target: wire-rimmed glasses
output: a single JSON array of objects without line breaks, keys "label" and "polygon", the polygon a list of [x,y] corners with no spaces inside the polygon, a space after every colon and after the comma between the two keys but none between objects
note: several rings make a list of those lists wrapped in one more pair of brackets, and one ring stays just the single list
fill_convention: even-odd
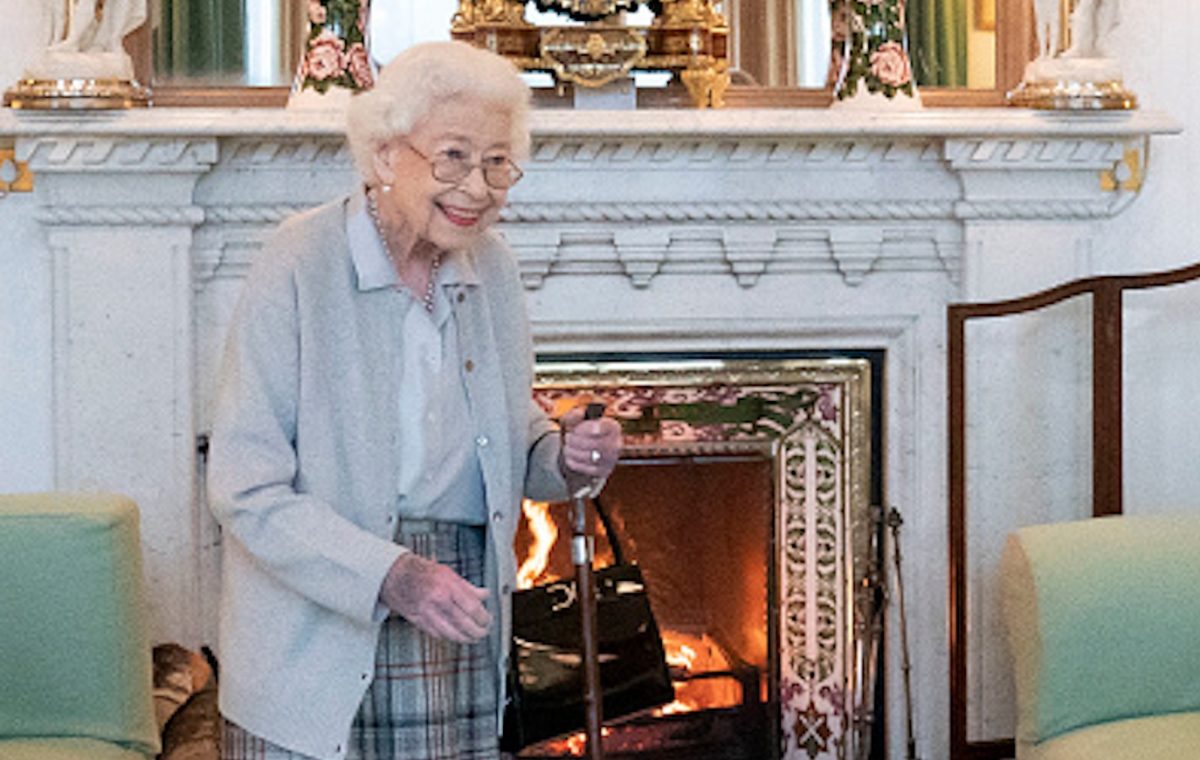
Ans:
[{"label": "wire-rimmed glasses", "polygon": [[508,157],[503,155],[485,156],[478,162],[471,161],[468,154],[458,149],[451,149],[428,156],[410,144],[406,143],[409,148],[428,163],[435,180],[449,184],[458,184],[468,177],[475,168],[480,168],[485,182],[489,187],[499,190],[507,190],[517,183],[523,176],[523,171]]}]

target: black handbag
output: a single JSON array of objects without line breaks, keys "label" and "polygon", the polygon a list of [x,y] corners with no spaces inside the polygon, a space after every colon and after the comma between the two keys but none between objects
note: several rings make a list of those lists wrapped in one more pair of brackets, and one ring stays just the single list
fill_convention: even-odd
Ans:
[{"label": "black handbag", "polygon": [[[580,614],[574,578],[570,578],[513,593],[513,636],[501,748],[509,753],[552,737],[584,730],[585,722]],[[595,571],[600,678],[603,695],[603,714],[606,721],[671,702],[675,697],[657,624],[654,620],[641,571],[636,564],[626,563],[611,523],[598,500],[593,501],[613,548],[614,564]]]}]

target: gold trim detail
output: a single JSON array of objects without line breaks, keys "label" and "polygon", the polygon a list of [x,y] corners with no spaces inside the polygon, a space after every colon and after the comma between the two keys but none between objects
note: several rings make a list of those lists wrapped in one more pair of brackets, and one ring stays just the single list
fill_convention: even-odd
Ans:
[{"label": "gold trim detail", "polygon": [[[673,72],[685,86],[696,108],[722,107],[730,79],[728,68],[729,27],[725,17],[714,6],[714,0],[663,0],[660,11],[649,27],[623,26],[616,14],[581,26],[535,26],[524,19],[524,0],[460,0],[450,28],[452,37],[503,55],[524,71],[550,71],[559,84],[571,83],[582,87],[601,87],[636,70]],[[565,10],[581,13],[628,5],[621,0],[559,0]]]},{"label": "gold trim detail", "polygon": [[724,95],[730,83],[730,77],[727,70],[727,62],[719,61],[710,67],[697,69],[687,69],[681,72],[680,77],[695,104],[701,108],[708,106],[715,108],[721,108],[725,106]]},{"label": "gold trim detail", "polygon": [[625,76],[645,59],[647,47],[645,38],[634,29],[623,27],[586,27],[552,27],[541,35],[539,50],[541,60],[549,63],[558,81],[575,83],[585,87],[598,88]]},{"label": "gold trim detail", "polygon": [[1145,168],[1141,148],[1127,148],[1121,159],[1115,163],[1113,168],[1100,172],[1100,188],[1106,192],[1114,192],[1118,190],[1133,192],[1139,192],[1143,185],[1145,176]]},{"label": "gold trim detail", "polygon": [[[18,192],[25,193],[32,192],[34,188],[34,176],[27,162],[17,160],[15,154],[15,147],[10,146],[0,146],[0,196]],[[7,182],[4,177],[9,175],[9,166],[13,167],[13,178]]]},{"label": "gold trim detail", "polygon": [[1137,108],[1137,97],[1118,80],[1103,82],[1064,80],[1044,80],[1046,81],[1023,82],[1007,95],[1008,103],[1012,106],[1046,110],[1092,111],[1097,110],[1132,110]]},{"label": "gold trim detail", "polygon": [[148,107],[151,101],[150,90],[135,81],[114,79],[22,79],[4,94],[3,104],[14,109],[43,110],[109,110]]},{"label": "gold trim detail", "polygon": [[710,0],[677,0],[663,3],[662,26],[681,26],[700,25],[710,28],[727,28],[728,25],[723,15],[714,8]]}]

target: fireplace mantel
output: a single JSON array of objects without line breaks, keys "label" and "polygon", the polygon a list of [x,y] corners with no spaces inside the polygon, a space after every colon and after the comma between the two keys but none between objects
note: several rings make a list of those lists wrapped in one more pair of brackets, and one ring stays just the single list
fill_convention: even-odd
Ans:
[{"label": "fireplace mantel", "polygon": [[[897,114],[834,109],[600,112],[543,110],[533,113],[534,142],[525,180],[512,191],[502,225],[519,258],[540,353],[758,352],[845,348],[886,350],[884,497],[905,513],[906,579],[918,740],[923,756],[947,756],[945,307],[954,300],[1004,298],[1091,273],[1090,246],[1140,193],[1152,137],[1180,131],[1170,116],[1156,112],[1066,116],[1010,109],[929,110]],[[140,503],[155,638],[194,645],[213,642],[217,535],[204,509],[197,438],[207,428],[208,406],[223,330],[245,271],[270,228],[287,215],[344,193],[356,183],[336,113],[275,110],[150,109],[109,114],[32,114],[0,110],[0,148],[11,146],[32,173],[32,191],[1,198],[0,276],[29,284],[21,297],[31,313],[23,358],[12,370],[16,386],[49,389],[14,402],[1,418],[20,419],[29,439],[46,441],[49,478],[57,488],[103,488],[127,493]],[[888,702],[894,758],[903,750],[900,678],[891,677]],[[891,625],[888,674],[898,675],[896,625]]]},{"label": "fireplace mantel", "polygon": [[[944,137],[994,135],[1064,138],[1103,135],[1136,136],[1179,132],[1180,124],[1164,112],[1139,110],[1118,112],[1072,113],[1018,109],[977,108],[876,111],[834,107],[826,109],[778,109],[662,110],[607,111],[560,109],[534,110],[531,124],[535,137],[590,136],[713,136],[875,137],[906,136]],[[344,120],[341,112],[310,109],[277,109],[153,108],[122,111],[83,113],[0,110],[0,135],[59,135],[86,134],[124,137],[179,136],[315,136],[340,137]]]},{"label": "fireplace mantel", "polygon": [[[526,182],[514,189],[503,220],[521,259],[526,283],[535,289],[570,257],[570,268],[589,273],[622,272],[640,289],[671,264],[670,243],[687,241],[711,255],[690,255],[691,265],[733,275],[740,286],[750,287],[768,266],[808,270],[832,263],[851,286],[890,257],[897,267],[941,267],[956,281],[971,234],[990,223],[1023,220],[1090,222],[1112,218],[1135,197],[1145,175],[1149,136],[1179,131],[1171,117],[1159,112],[1067,115],[1012,109],[948,109],[885,113],[844,109],[601,112],[541,110],[533,113],[534,148]],[[245,264],[224,254],[247,241],[229,239],[233,227],[252,230],[251,249],[265,226],[347,190],[354,182],[337,112],[266,109],[152,109],[80,116],[0,111],[0,140],[15,143],[15,156],[35,172],[36,214],[46,229],[167,229],[196,234],[198,277],[217,263]],[[586,254],[588,234],[607,227],[616,258]],[[920,258],[887,255],[898,246],[925,246]],[[721,227],[721,234],[696,241],[696,227]],[[973,295],[993,295],[983,283],[967,282]],[[216,236],[221,253],[202,243]]]}]

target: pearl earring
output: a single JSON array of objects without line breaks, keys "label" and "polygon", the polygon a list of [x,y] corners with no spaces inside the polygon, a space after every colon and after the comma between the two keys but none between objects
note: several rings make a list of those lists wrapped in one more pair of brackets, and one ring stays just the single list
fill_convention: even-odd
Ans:
[{"label": "pearl earring", "polygon": [[389,183],[382,183],[380,187],[381,191],[386,194],[392,192],[393,186]]}]

